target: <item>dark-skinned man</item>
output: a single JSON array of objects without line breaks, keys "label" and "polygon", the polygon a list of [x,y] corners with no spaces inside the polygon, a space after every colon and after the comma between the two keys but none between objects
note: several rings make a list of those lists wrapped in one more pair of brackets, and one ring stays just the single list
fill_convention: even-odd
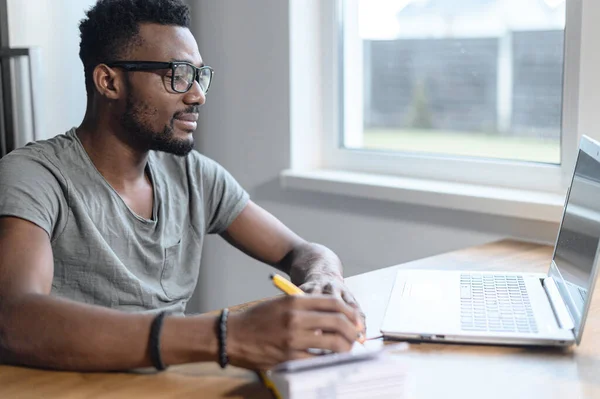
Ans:
[{"label": "dark-skinned man", "polygon": [[[358,305],[344,284],[340,259],[324,246],[308,243],[251,200],[234,178],[215,162],[193,150],[193,133],[196,129],[199,108],[205,103],[213,74],[211,68],[205,65],[190,29],[189,9],[178,0],[100,0],[81,23],[80,56],[83,62],[88,100],[82,124],[59,136],[15,150],[0,161],[0,362],[63,370],[121,370],[152,366],[161,369],[167,365],[211,360],[253,369],[267,369],[283,361],[311,356],[310,348],[347,352],[364,324]],[[219,317],[198,315],[185,317],[183,313],[197,283],[203,243],[207,234],[218,234],[245,253],[284,272],[311,295],[272,299],[238,314],[221,313]],[[65,80],[72,67],[65,65]]]}]

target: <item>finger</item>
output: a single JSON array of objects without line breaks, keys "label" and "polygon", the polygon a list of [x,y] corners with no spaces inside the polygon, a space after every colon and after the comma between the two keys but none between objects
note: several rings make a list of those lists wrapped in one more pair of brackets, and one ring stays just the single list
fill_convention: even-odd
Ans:
[{"label": "finger", "polygon": [[304,284],[300,286],[300,287],[304,292],[312,294],[318,295],[322,294],[321,287],[316,284],[312,283],[307,283],[309,284]]},{"label": "finger", "polygon": [[341,296],[345,303],[356,309],[359,309],[359,305],[354,297],[347,289],[343,290],[342,289]]},{"label": "finger", "polygon": [[354,297],[349,291],[345,290],[343,290],[341,295],[344,302],[354,309],[355,309],[359,316],[359,319],[365,319],[365,316],[360,307],[358,303]]},{"label": "finger", "polygon": [[341,335],[348,341],[351,343],[358,338],[356,326],[343,314],[339,313],[330,313],[311,311],[300,311],[294,316],[295,320],[292,326],[296,331],[301,330],[307,330],[314,335],[331,334],[331,333]]},{"label": "finger", "polygon": [[312,358],[316,356],[310,353],[305,350],[290,350],[288,351],[283,351],[278,359],[270,361],[263,362],[257,365],[257,368],[262,371],[266,371],[271,369],[278,364],[287,361],[292,360],[296,360]]},{"label": "finger", "polygon": [[342,294],[343,292],[342,287],[340,284],[330,283],[326,283],[328,284],[324,285],[322,290],[324,294],[334,296],[334,297],[342,299]]},{"label": "finger", "polygon": [[347,290],[342,290],[342,297],[347,304],[353,308],[354,308],[357,313],[357,327],[365,336],[366,332],[366,317],[364,313],[361,309],[353,295]]},{"label": "finger", "polygon": [[326,283],[322,288],[322,293],[327,295],[331,295],[334,294],[334,289],[332,284],[330,283]]},{"label": "finger", "polygon": [[359,313],[364,316],[364,315],[360,307],[360,306],[353,295],[347,290],[343,290],[341,294],[341,296],[345,303],[354,309]]},{"label": "finger", "polygon": [[295,297],[296,301],[295,302],[296,309],[305,310],[319,311],[323,312],[342,313],[355,325],[358,319],[357,314],[355,309],[345,303],[345,302],[338,298],[330,296],[315,296]]},{"label": "finger", "polygon": [[288,358],[285,360],[297,360],[315,357],[316,356],[312,354],[303,349],[298,349],[300,350],[296,350],[290,351],[288,354]]},{"label": "finger", "polygon": [[299,334],[294,343],[294,351],[301,350],[307,351],[310,348],[327,350],[335,352],[346,352],[350,351],[353,345],[354,341],[349,341],[344,337],[340,335],[331,333],[324,333],[321,335],[316,335],[308,333],[302,333],[304,334]]}]

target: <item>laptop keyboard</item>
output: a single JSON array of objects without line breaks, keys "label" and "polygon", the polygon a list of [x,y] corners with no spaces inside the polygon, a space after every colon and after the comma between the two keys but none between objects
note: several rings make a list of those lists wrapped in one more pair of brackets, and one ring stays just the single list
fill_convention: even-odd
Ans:
[{"label": "laptop keyboard", "polygon": [[484,274],[472,273],[462,273],[460,282],[461,290],[461,328],[467,331],[537,333],[538,331],[524,281],[522,276]]}]

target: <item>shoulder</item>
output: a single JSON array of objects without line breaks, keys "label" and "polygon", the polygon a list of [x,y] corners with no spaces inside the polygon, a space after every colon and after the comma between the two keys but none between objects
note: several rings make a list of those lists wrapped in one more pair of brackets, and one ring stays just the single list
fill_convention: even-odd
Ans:
[{"label": "shoulder", "polygon": [[65,134],[63,134],[47,140],[42,140],[30,143],[23,147],[14,150],[5,156],[0,161],[0,181],[9,179],[15,174],[20,180],[33,179],[47,182],[48,174],[52,175],[58,180],[65,180],[60,170],[64,167],[63,162],[66,157],[66,153],[70,151],[73,145],[73,139]]},{"label": "shoulder", "polygon": [[55,138],[45,141],[35,142],[11,152],[0,160],[0,216],[12,216],[27,220],[39,226],[47,232],[51,239],[55,238],[57,232],[62,231],[66,223],[69,213],[64,211],[68,206],[69,183],[63,174],[65,153],[64,149],[70,145],[62,138]]},{"label": "shoulder", "polygon": [[36,162],[41,163],[64,159],[64,154],[71,151],[76,142],[70,131],[65,134],[61,134],[46,140],[40,140],[29,143],[23,147],[14,150],[0,160],[1,163],[26,162]]}]

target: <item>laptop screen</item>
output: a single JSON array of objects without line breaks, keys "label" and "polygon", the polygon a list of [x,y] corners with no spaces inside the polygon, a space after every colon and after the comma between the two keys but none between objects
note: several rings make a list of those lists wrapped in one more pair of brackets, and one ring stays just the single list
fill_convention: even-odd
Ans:
[{"label": "laptop screen", "polygon": [[581,148],[579,153],[555,249],[553,264],[549,273],[555,280],[562,298],[568,307],[575,325],[575,334],[579,343],[581,337],[580,332],[587,308],[587,300],[593,284],[592,280],[600,239],[600,163],[597,159],[597,150],[590,155]]}]

